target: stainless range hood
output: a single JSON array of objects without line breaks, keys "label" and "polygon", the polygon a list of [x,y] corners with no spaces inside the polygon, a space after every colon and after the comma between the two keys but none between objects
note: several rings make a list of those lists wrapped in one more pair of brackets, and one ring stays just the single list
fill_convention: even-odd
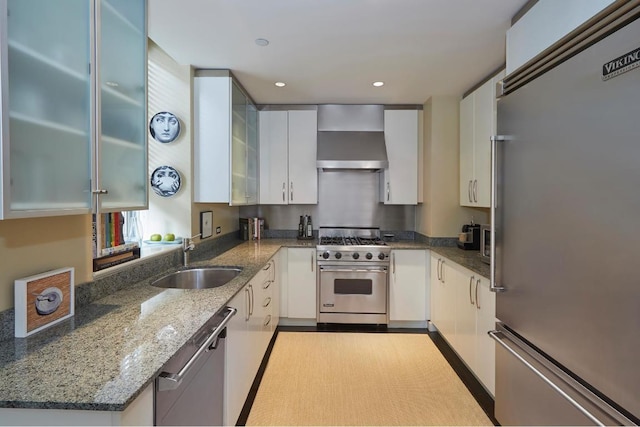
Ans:
[{"label": "stainless range hood", "polygon": [[384,105],[343,105],[329,104],[318,106],[317,168],[326,171],[333,171],[356,170],[377,172],[388,167],[388,161],[384,136]]}]

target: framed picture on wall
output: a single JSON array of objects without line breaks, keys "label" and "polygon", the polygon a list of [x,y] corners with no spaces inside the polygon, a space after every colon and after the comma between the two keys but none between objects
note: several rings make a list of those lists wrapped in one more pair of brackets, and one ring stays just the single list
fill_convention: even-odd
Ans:
[{"label": "framed picture on wall", "polygon": [[171,112],[157,112],[151,119],[149,125],[149,129],[152,136],[156,141],[163,143],[169,143],[178,138],[181,130],[180,120]]},{"label": "framed picture on wall", "polygon": [[62,321],[74,315],[74,267],[67,267],[15,280],[15,295],[14,299],[15,307],[15,337],[26,337]]},{"label": "framed picture on wall", "polygon": [[206,238],[211,237],[213,233],[213,229],[212,225],[213,215],[212,211],[203,211],[200,215],[200,230],[202,239]]}]

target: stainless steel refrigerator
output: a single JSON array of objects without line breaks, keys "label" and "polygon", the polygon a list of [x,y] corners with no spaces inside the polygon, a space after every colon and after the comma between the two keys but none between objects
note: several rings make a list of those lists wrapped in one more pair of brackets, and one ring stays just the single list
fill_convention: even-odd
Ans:
[{"label": "stainless steel refrigerator", "polygon": [[497,330],[489,333],[496,341],[496,379],[495,416],[502,425],[628,425],[640,422],[640,66],[640,1],[618,1],[525,66],[506,77],[498,89],[498,135],[492,139],[493,192],[492,197],[492,286],[497,292]]}]

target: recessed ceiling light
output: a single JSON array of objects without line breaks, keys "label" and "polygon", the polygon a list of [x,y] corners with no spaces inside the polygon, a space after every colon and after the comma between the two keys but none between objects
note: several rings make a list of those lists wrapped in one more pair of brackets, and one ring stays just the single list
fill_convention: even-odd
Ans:
[{"label": "recessed ceiling light", "polygon": [[378,87],[380,87],[384,85],[384,82],[380,81],[375,81],[377,82],[373,82],[373,86]]},{"label": "recessed ceiling light", "polygon": [[286,83],[282,82],[278,81],[280,82],[276,82],[275,85],[278,87],[282,87],[286,86]]},{"label": "recessed ceiling light", "polygon": [[259,38],[255,40],[255,42],[258,46],[262,46],[263,47],[269,45],[269,41],[267,39],[261,38]]}]

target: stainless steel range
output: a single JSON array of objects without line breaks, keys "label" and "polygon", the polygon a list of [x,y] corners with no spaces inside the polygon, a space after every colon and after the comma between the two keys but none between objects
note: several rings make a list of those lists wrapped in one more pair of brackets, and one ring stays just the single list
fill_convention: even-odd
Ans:
[{"label": "stainless steel range", "polygon": [[318,323],[341,323],[388,324],[388,278],[390,247],[381,239],[379,228],[320,227],[317,249],[317,294],[318,298],[317,319]]}]

